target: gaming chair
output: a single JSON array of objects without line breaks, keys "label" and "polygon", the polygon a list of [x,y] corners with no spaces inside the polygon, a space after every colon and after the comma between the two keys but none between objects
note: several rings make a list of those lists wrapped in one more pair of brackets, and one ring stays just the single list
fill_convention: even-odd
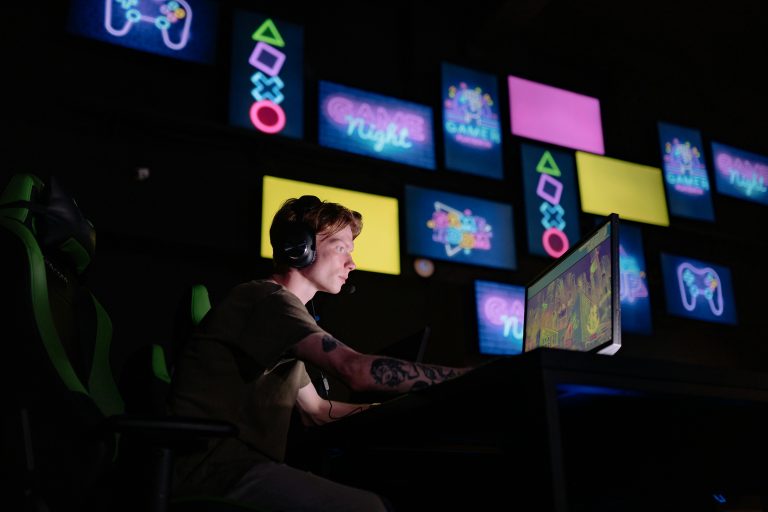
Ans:
[{"label": "gaming chair", "polygon": [[[4,353],[0,361],[0,387],[6,407],[2,419],[0,465],[3,493],[10,510],[51,511],[64,510],[150,510],[160,512],[167,509],[172,450],[185,442],[200,442],[206,438],[235,435],[237,429],[229,423],[178,418],[124,415],[124,402],[115,383],[109,360],[112,328],[109,316],[84,283],[83,276],[94,254],[95,240],[93,226],[85,219],[74,200],[61,189],[53,178],[45,182],[30,174],[14,175],[0,195],[0,246],[6,263],[0,266],[0,323],[7,334],[2,337]],[[185,510],[242,510],[242,508],[198,500],[185,506]],[[144,448],[148,455],[142,459],[124,455],[140,453],[133,448]],[[144,463],[142,469],[130,464],[138,460]],[[128,439],[132,442],[130,450],[123,447]]]}]

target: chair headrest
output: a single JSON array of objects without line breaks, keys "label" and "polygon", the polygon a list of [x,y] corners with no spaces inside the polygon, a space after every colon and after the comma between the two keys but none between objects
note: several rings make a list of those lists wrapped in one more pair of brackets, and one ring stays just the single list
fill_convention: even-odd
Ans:
[{"label": "chair headrest", "polygon": [[[60,264],[70,267],[78,274],[82,274],[90,264],[95,252],[95,229],[80,210],[76,202],[60,185],[56,177],[51,177],[44,183],[37,177],[27,174],[21,174],[13,177],[0,197],[0,203],[7,205],[4,209],[9,216],[26,224],[34,233],[43,253]],[[28,222],[29,214],[33,217],[33,222]]]},{"label": "chair headrest", "polygon": [[49,250],[64,264],[72,265],[78,274],[82,274],[91,262],[95,252],[95,230],[91,222],[83,215],[74,198],[62,189],[55,178],[51,177],[44,190],[43,200],[46,211],[38,219],[38,238],[44,253]]}]

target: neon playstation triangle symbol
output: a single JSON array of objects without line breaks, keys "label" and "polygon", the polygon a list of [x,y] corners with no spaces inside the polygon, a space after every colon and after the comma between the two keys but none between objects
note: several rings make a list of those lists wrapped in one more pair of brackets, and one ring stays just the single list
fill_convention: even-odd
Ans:
[{"label": "neon playstation triangle symbol", "polygon": [[252,40],[257,41],[262,41],[268,44],[279,47],[284,47],[285,43],[274,23],[271,19],[266,19],[261,25],[251,36]]},{"label": "neon playstation triangle symbol", "polygon": [[536,171],[540,173],[545,173],[557,177],[561,176],[561,172],[550,152],[548,150],[543,153],[541,158],[536,167]]}]

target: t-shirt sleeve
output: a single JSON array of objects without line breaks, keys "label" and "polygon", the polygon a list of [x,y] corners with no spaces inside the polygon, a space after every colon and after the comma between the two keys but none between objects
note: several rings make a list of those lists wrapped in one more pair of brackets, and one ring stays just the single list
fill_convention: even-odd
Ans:
[{"label": "t-shirt sleeve", "polygon": [[291,347],[308,336],[315,333],[326,333],[316,323],[299,299],[287,291],[280,289],[255,303],[246,321],[238,342],[239,347],[260,364],[267,368],[274,366],[286,353]]}]

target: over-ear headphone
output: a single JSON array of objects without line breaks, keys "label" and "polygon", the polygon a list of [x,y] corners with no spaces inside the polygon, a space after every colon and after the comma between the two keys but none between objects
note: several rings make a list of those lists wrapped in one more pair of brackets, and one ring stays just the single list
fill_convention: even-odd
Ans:
[{"label": "over-ear headphone", "polygon": [[274,249],[276,258],[294,268],[303,268],[312,264],[316,258],[316,233],[303,220],[306,213],[322,204],[321,200],[315,196],[305,195],[296,200],[292,205],[292,209],[296,216],[296,220],[283,226],[281,237]]}]

